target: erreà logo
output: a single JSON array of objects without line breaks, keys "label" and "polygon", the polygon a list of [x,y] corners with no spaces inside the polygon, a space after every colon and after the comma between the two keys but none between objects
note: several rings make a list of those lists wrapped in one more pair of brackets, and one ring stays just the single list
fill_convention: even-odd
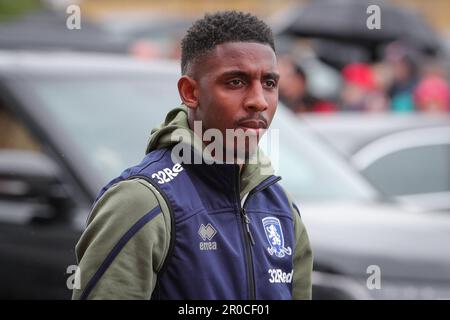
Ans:
[{"label": "erre\u00e0 logo", "polygon": [[201,251],[202,250],[216,250],[217,248],[217,244],[215,241],[211,242],[212,238],[216,235],[217,232],[215,228],[209,223],[207,225],[201,224],[198,231],[199,236],[202,238],[203,242],[200,242],[199,246]]}]

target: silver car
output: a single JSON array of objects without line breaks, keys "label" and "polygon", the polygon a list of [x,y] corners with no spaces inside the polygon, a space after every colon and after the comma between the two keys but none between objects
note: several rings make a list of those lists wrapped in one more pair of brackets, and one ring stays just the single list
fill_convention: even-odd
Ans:
[{"label": "silver car", "polygon": [[327,117],[310,115],[301,117],[314,130],[323,136],[325,140],[347,157],[348,161],[370,181],[385,196],[393,198],[417,210],[450,210],[450,115],[414,114],[403,115],[395,114],[345,114]]}]

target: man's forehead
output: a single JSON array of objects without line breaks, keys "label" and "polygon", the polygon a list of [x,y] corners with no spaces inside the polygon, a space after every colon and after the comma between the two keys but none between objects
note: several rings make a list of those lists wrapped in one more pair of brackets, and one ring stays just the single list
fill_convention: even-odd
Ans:
[{"label": "man's forehead", "polygon": [[254,42],[225,42],[227,43],[220,44],[214,47],[211,51],[211,55],[222,56],[241,57],[250,57],[250,58],[254,56],[258,57],[262,57],[271,59],[275,58],[275,54],[272,48],[267,44],[260,43]]},{"label": "man's forehead", "polygon": [[198,64],[200,70],[208,72],[216,72],[220,73],[232,70],[239,70],[251,72],[253,70],[262,70],[266,72],[273,72],[277,69],[276,56],[272,48],[268,45],[259,43],[247,42],[228,42],[223,44],[218,45],[204,56]]}]

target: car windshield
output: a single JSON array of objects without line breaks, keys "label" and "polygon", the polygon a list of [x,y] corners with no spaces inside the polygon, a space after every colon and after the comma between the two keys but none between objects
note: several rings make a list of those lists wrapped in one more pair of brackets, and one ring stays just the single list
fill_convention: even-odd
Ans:
[{"label": "car windshield", "polygon": [[[75,75],[62,79],[58,77],[32,80],[29,84],[40,105],[45,107],[55,121],[62,126],[96,171],[100,173],[105,183],[119,174],[125,168],[139,162],[143,156],[151,129],[160,124],[169,110],[181,102],[176,87],[177,76],[170,74],[161,74],[150,76],[135,76],[122,74],[118,75],[79,77]],[[282,184],[298,199],[368,199],[374,196],[373,190],[354,172],[342,162],[318,140],[308,132],[299,130],[301,123],[293,121],[288,113],[280,108],[271,127],[280,130],[280,140],[279,159],[273,162],[277,174],[283,177]]]},{"label": "car windshield", "polygon": [[[315,200],[325,199],[330,200],[342,200],[371,199],[376,197],[376,193],[371,186],[342,159],[336,154],[321,140],[308,129],[304,123],[295,118],[283,107],[279,107],[276,115],[271,125],[271,129],[279,129],[280,144],[278,153],[278,157],[268,152],[275,170],[282,178],[281,182],[296,199]],[[265,141],[266,135],[259,144],[263,149],[270,144]]]}]

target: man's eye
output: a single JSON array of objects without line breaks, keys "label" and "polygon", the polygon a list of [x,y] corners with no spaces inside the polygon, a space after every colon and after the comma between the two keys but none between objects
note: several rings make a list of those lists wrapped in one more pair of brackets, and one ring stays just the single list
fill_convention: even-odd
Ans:
[{"label": "man's eye", "polygon": [[242,80],[236,79],[229,81],[228,84],[234,87],[238,87],[243,85],[244,84]]},{"label": "man's eye", "polygon": [[276,88],[277,84],[274,80],[266,80],[265,82],[265,86],[271,88]]}]

